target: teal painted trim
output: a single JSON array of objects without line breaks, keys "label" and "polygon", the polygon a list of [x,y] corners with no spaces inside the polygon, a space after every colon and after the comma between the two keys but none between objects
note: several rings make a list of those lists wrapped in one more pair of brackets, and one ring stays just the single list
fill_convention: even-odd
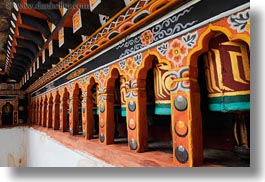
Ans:
[{"label": "teal painted trim", "polygon": [[158,115],[171,115],[171,105],[169,104],[156,104],[155,107],[155,114]]},{"label": "teal painted trim", "polygon": [[126,108],[123,108],[122,106],[121,111],[121,115],[122,117],[126,117]]},{"label": "teal painted trim", "polygon": [[93,109],[93,115],[99,115],[99,109]]},{"label": "teal painted trim", "polygon": [[227,96],[215,97],[209,98],[209,102],[210,104],[225,103],[229,103],[244,102],[250,102],[250,96],[248,93],[247,95],[231,96]]},{"label": "teal painted trim", "polygon": [[248,110],[250,110],[250,102],[238,102],[234,103],[220,104],[209,104],[209,110],[212,111],[226,112],[231,111]]}]

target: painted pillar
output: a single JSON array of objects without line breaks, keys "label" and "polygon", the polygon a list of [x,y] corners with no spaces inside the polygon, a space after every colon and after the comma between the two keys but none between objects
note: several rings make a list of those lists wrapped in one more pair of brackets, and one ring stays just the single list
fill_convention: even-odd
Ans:
[{"label": "painted pillar", "polygon": [[110,144],[114,143],[114,94],[112,93],[104,93],[99,95],[99,103],[98,101],[99,107],[99,136],[100,142],[106,144]]},{"label": "painted pillar", "polygon": [[47,123],[46,125],[47,119],[47,106],[48,102],[47,104],[47,98],[45,98],[43,106],[42,116],[43,114],[42,121],[42,126],[45,127],[46,127]]},{"label": "painted pillar", "polygon": [[43,100],[41,100],[39,111],[39,124],[41,127],[42,124],[42,122],[43,118],[42,120],[43,116]]},{"label": "painted pillar", "polygon": [[58,109],[60,109],[59,113],[60,121],[58,122],[60,122],[59,126],[59,130],[63,131],[63,112],[64,114],[63,109],[63,104],[64,100],[63,102],[64,98],[65,97],[61,97],[60,100],[60,108]]},{"label": "painted pillar", "polygon": [[[85,108],[82,116],[83,118],[83,124],[85,121],[85,125],[83,125],[83,129],[86,134],[86,139],[91,139],[93,138],[94,130],[94,123],[93,106],[93,97],[91,92],[90,92],[85,93],[84,91],[83,95],[82,108]],[[85,96],[86,93],[86,98]]]},{"label": "painted pillar", "polygon": [[70,111],[71,111],[70,116],[70,134],[73,135],[78,135],[78,122],[79,118],[78,113],[78,106],[79,98],[78,94],[73,94],[71,101],[70,99],[70,104],[72,108]]},{"label": "painted pillar", "polygon": [[29,99],[29,101],[27,105],[27,113],[28,117],[26,122],[25,120],[26,123],[31,124],[32,124],[33,120],[32,122],[32,117],[33,107],[32,103]]},{"label": "painted pillar", "polygon": [[61,127],[62,125],[62,130],[63,132],[68,131],[68,127],[66,126],[68,126],[67,122],[68,122],[67,116],[68,118],[68,111],[69,113],[68,109],[69,105],[68,106],[69,102],[68,104],[68,98],[64,96],[62,99],[62,110],[61,114],[62,120],[61,119],[62,124]]},{"label": "painted pillar", "polygon": [[126,113],[128,136],[129,147],[131,151],[139,152],[143,152],[147,150],[148,148],[148,127],[146,109],[146,97],[145,80],[143,79],[138,79],[137,81],[133,81],[127,82],[130,86],[127,90],[126,99],[127,106]]},{"label": "painted pillar", "polygon": [[55,130],[59,130],[60,126],[60,97],[59,99],[58,94],[55,99],[55,101],[53,105],[53,129]]},{"label": "painted pillar", "polygon": [[36,124],[37,119],[36,121],[37,106],[35,101],[34,103],[33,108],[32,112],[33,110],[32,115],[32,124]]},{"label": "painted pillar", "polygon": [[38,110],[39,112],[38,108],[39,106],[37,100],[36,102],[34,116],[35,114],[35,122],[36,126],[38,123]]},{"label": "painted pillar", "polygon": [[87,139],[87,110],[86,106],[87,100],[87,92],[82,92],[82,107],[81,105],[82,109],[81,108],[82,116],[82,126],[83,132],[82,130],[83,136],[85,136]]},{"label": "painted pillar", "polygon": [[47,119],[48,117],[47,126],[48,128],[52,128],[53,118],[52,120],[53,116],[52,118],[53,114],[53,97],[51,96],[49,100],[48,107],[47,117],[48,115]]},{"label": "painted pillar", "polygon": [[189,167],[202,165],[203,161],[202,129],[202,124],[200,108],[200,91],[199,86],[197,82],[197,68],[186,67],[182,67],[172,71],[172,73],[176,73],[176,78],[172,82],[171,99],[172,121],[172,130],[173,152],[173,161],[177,166],[182,167]]},{"label": "painted pillar", "polygon": [[33,122],[33,113],[32,115],[33,111],[33,103],[30,96],[28,94],[27,96],[28,101],[27,104],[28,102],[27,107],[27,112],[28,118],[27,116],[27,121],[23,121],[29,124],[32,124]]},{"label": "painted pillar", "polygon": [[69,93],[70,94],[69,99],[69,131],[71,135],[74,135],[73,130],[73,121],[74,117],[73,110],[73,94]]},{"label": "painted pillar", "polygon": [[31,112],[29,113],[31,116],[31,124],[34,124],[35,122],[35,103],[36,102],[32,101],[32,105]]}]

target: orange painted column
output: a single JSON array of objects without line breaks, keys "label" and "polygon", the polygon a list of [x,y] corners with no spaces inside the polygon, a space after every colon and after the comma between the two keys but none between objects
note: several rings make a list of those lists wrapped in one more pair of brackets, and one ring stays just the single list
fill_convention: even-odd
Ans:
[{"label": "orange painted column", "polygon": [[198,166],[202,165],[203,161],[203,155],[202,132],[202,122],[200,108],[200,90],[197,81],[197,68],[184,67],[174,70],[177,76],[179,74],[178,78],[174,79],[172,83],[171,98],[172,124],[172,130],[173,152],[173,161],[177,166],[182,167],[189,167]]},{"label": "orange painted column", "polygon": [[72,99],[70,99],[70,106],[71,104],[70,109],[70,134],[73,135],[78,135],[78,118],[79,120],[78,111],[78,106],[79,96],[77,95],[73,95]]},{"label": "orange painted column", "polygon": [[52,111],[53,107],[53,100],[54,99],[50,98],[47,106],[47,126],[48,128],[52,128],[52,117],[53,113],[52,115],[53,109]]},{"label": "orange painted column", "polygon": [[60,100],[60,104],[59,108],[60,106],[59,110],[60,108],[59,115],[60,119],[59,117],[60,120],[58,121],[60,122],[59,126],[59,130],[63,131],[63,101],[64,103],[63,98],[65,97],[61,97]]},{"label": "orange painted column", "polygon": [[35,116],[35,123],[37,126],[38,122],[38,118],[39,108],[39,104],[40,103],[36,102],[35,109],[35,114],[34,112]]},{"label": "orange painted column", "polygon": [[148,148],[148,127],[146,109],[146,96],[145,81],[146,80],[140,79],[131,84],[131,88],[127,89],[126,100],[127,105],[126,114],[128,137],[129,147],[131,151],[139,152],[143,152],[147,150]]},{"label": "orange painted column", "polygon": [[99,110],[99,138],[101,143],[108,144],[113,144],[114,142],[114,94],[110,93],[99,94],[99,100],[98,104]]},{"label": "orange painted column", "polygon": [[28,98],[29,100],[27,107],[28,110],[27,111],[28,116],[27,121],[28,119],[27,123],[29,124],[32,124],[33,122],[33,113],[32,115],[33,111],[33,104],[30,100],[30,98]]},{"label": "orange painted column", "polygon": [[36,124],[37,120],[36,115],[37,111],[37,108],[36,101],[33,106],[33,114],[32,112],[33,116],[33,124]]},{"label": "orange painted column", "polygon": [[41,126],[42,120],[42,111],[43,105],[43,101],[41,101],[39,107],[38,119],[38,123],[40,127]]},{"label": "orange painted column", "polygon": [[67,117],[69,116],[67,116],[68,110],[68,105],[67,101],[68,99],[67,97],[63,97],[61,103],[62,103],[61,108],[63,110],[60,110],[60,118],[61,116],[60,120],[61,124],[60,125],[62,129],[63,132],[67,131],[67,124],[66,124],[68,121]]},{"label": "orange painted column", "polygon": [[72,136],[73,134],[73,98],[72,93],[69,97],[69,131]]},{"label": "orange painted column", "polygon": [[82,117],[82,135],[86,137],[87,139],[86,134],[87,136],[87,128],[86,130],[87,124],[87,116],[86,118],[87,113],[86,108],[87,96],[87,92],[82,92],[82,103],[81,107]]},{"label": "orange painted column", "polygon": [[[82,92],[82,120],[83,136],[85,136],[86,139],[91,139],[93,135],[93,121],[94,119],[90,117],[91,113],[93,117],[93,114],[92,109],[90,105],[93,105],[92,100],[90,100],[89,101],[90,97],[87,96],[87,92]],[[92,127],[92,131],[91,133],[91,129]],[[90,98],[92,99],[92,97]]]},{"label": "orange painted column", "polygon": [[27,110],[28,117],[26,122],[29,124],[33,124],[33,113],[32,115],[33,111],[33,101],[32,103],[31,98],[28,94],[27,99],[28,97],[28,103],[27,107],[28,111]]},{"label": "orange painted column", "polygon": [[[82,108],[85,108],[82,117],[83,117],[82,122],[84,123],[85,121],[85,124],[83,124],[83,129],[86,134],[86,136],[85,134],[86,139],[91,139],[93,138],[94,128],[94,123],[93,106],[93,98],[91,92],[90,93],[84,93],[83,97]],[[84,95],[86,94],[86,96]]]},{"label": "orange painted column", "polygon": [[47,109],[48,111],[47,106],[48,102],[47,104],[47,99],[45,99],[44,102],[43,106],[43,110],[42,115],[43,115],[42,120],[42,126],[45,127],[46,127],[47,123],[46,124],[47,120]]},{"label": "orange painted column", "polygon": [[53,114],[52,118],[53,122],[52,121],[53,125],[54,126],[52,126],[54,130],[59,130],[60,124],[60,100],[56,98],[55,99],[53,106]]},{"label": "orange painted column", "polygon": [[39,116],[38,119],[39,117],[38,123],[41,127],[42,123],[42,117],[43,113],[42,115],[43,111],[43,101],[41,101],[39,108],[39,114],[38,112]]},{"label": "orange painted column", "polygon": [[32,126],[35,122],[35,105],[33,101],[31,103],[31,111],[28,113],[31,115],[31,119],[30,124],[32,124]]}]

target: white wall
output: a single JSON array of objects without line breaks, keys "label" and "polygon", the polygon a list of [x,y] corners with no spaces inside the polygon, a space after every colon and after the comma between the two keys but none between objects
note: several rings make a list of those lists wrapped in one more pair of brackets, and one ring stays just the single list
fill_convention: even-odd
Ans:
[{"label": "white wall", "polygon": [[103,161],[84,153],[78,151],[72,150],[48,136],[44,133],[33,129],[34,128],[20,127],[21,128],[4,129],[0,129],[0,166],[17,167],[112,167]]},{"label": "white wall", "polygon": [[6,128],[0,129],[0,167],[23,167],[27,166],[27,143],[26,138],[28,129],[23,127],[18,127],[14,128]]}]

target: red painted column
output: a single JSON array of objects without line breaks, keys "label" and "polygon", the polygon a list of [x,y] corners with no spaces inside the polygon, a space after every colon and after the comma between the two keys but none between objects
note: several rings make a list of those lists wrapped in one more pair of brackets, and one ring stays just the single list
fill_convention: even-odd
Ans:
[{"label": "red painted column", "polygon": [[131,151],[139,152],[143,152],[147,150],[148,148],[148,127],[146,109],[146,97],[145,80],[141,79],[136,80],[138,81],[133,81],[130,83],[131,85],[129,89],[127,89],[126,102],[127,103],[126,116],[127,123],[128,137],[129,147]]},{"label": "red painted column", "polygon": [[173,80],[171,94],[171,100],[172,122],[172,130],[173,152],[173,161],[177,166],[184,167],[190,167],[202,165],[203,161],[203,156],[202,133],[202,124],[200,108],[200,90],[197,81],[197,68],[184,67],[174,70],[180,76]]}]

